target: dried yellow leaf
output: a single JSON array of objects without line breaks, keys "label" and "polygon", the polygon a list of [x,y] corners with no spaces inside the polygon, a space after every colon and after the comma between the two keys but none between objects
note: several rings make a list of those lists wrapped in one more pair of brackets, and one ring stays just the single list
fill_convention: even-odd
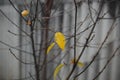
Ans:
[{"label": "dried yellow leaf", "polygon": [[84,65],[84,63],[80,62],[79,62],[76,64],[80,67],[83,67]]},{"label": "dried yellow leaf", "polygon": [[29,19],[27,22],[27,25],[31,25],[31,21]]},{"label": "dried yellow leaf", "polygon": [[66,44],[66,40],[64,34],[60,32],[56,32],[54,37],[55,41],[59,47],[63,50],[64,50]]},{"label": "dried yellow leaf", "polygon": [[54,47],[55,43],[53,43],[55,42],[51,43],[47,49],[47,55],[53,47]]},{"label": "dried yellow leaf", "polygon": [[64,65],[65,64],[60,64],[55,68],[54,73],[54,80],[56,80],[56,77],[59,72]]},{"label": "dried yellow leaf", "polygon": [[[84,65],[84,63],[80,62],[79,60],[77,64],[79,67],[83,67]],[[73,64],[78,60],[75,59],[71,59],[71,63]],[[75,62],[74,63],[74,61],[75,61]]]},{"label": "dried yellow leaf", "polygon": [[29,11],[27,10],[23,10],[21,13],[22,16],[24,17],[28,15],[29,13]]}]

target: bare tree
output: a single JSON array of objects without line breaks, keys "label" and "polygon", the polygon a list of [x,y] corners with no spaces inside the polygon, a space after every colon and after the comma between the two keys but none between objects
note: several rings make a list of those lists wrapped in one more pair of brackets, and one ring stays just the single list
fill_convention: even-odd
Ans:
[{"label": "bare tree", "polygon": [[[106,17],[109,13],[109,11],[104,12],[103,10],[105,3],[109,3],[109,1],[103,0],[99,1],[95,1],[100,4],[98,4],[98,8],[94,8],[92,7],[93,1],[89,0],[85,1],[79,0],[75,0],[71,1],[71,5],[74,9],[69,9],[66,13],[71,16],[71,13],[74,12],[74,14],[72,18],[74,18],[73,24],[70,25],[70,29],[67,28],[69,26],[63,26],[62,18],[64,18],[64,12],[59,10],[62,6],[62,4],[66,3],[68,1],[58,0],[60,1],[54,0],[47,0],[43,1],[39,0],[33,0],[28,3],[25,1],[23,1],[23,6],[18,9],[18,7],[17,9],[13,0],[9,0],[9,1],[13,8],[17,11],[20,16],[22,24],[21,22],[20,26],[25,26],[25,29],[20,27],[13,22],[9,17],[7,17],[5,13],[1,10],[0,11],[3,15],[5,17],[20,30],[21,34],[19,35],[10,31],[8,32],[14,35],[22,38],[27,37],[27,41],[23,42],[29,45],[26,45],[30,47],[30,51],[25,50],[20,48],[12,47],[14,46],[10,45],[3,41],[0,41],[0,43],[1,43],[9,47],[10,47],[9,51],[21,64],[26,65],[33,65],[32,68],[34,68],[33,72],[26,72],[30,75],[29,76],[18,80],[32,79],[33,80],[47,80],[52,79],[52,78],[56,71],[56,69],[59,64],[63,64],[59,70],[57,70],[57,73],[64,66],[68,68],[69,69],[68,74],[64,77],[66,77],[65,80],[79,80],[79,77],[86,72],[95,61],[96,61],[102,50],[106,44],[113,31],[117,26],[116,25],[116,19],[120,17],[119,16],[115,16],[111,18]],[[98,24],[105,19],[112,19],[112,22],[108,30],[104,36],[105,36],[101,42],[101,43],[95,46],[91,46],[93,45],[91,43],[95,41],[95,37],[97,33],[95,29],[98,28]],[[113,51],[107,61],[104,65],[103,67],[92,80],[96,80],[103,72],[107,67],[111,60],[113,59],[120,48],[119,44]],[[55,34],[60,31],[65,37],[65,43],[66,41],[65,47],[64,54],[62,53],[59,45],[54,38],[55,38]],[[86,55],[85,52],[86,51],[91,47],[95,48],[94,55],[87,65],[79,61],[81,60],[82,56]],[[80,21],[79,22],[78,16],[80,15],[78,10],[84,2],[85,4],[86,2],[88,12],[86,16]],[[31,60],[27,62],[16,56],[12,49],[17,49],[20,53],[25,54],[32,56]],[[57,30],[56,30],[54,26],[50,27],[52,26],[50,24],[55,22],[54,19],[58,17],[61,18],[61,22]],[[78,68],[78,66],[76,66],[80,63],[82,67],[82,68],[79,73],[74,74]],[[57,66],[52,66],[54,69],[53,71],[51,68],[51,72],[49,71],[50,67],[49,63],[56,64]],[[83,38],[85,34],[84,42],[79,42],[82,36]],[[55,42],[55,47],[49,45],[53,42]],[[73,50],[73,56],[70,52],[70,54],[66,53],[70,51],[71,50]],[[64,58],[65,60],[68,55],[68,62],[64,61],[63,60]],[[70,67],[71,63],[71,59],[73,65],[71,69]],[[59,75],[58,74],[58,79],[63,80]],[[49,47],[51,47],[49,53],[47,52]],[[63,30],[64,27],[66,27],[66,31]],[[86,27],[82,26],[87,23]],[[81,26],[85,27],[81,30],[79,30],[83,27]],[[21,46],[26,46],[23,44],[21,44]],[[54,54],[52,52],[58,52]],[[58,39],[62,36],[57,36],[59,37]],[[60,13],[57,13],[58,10]],[[65,33],[69,32],[69,34]],[[73,45],[69,44],[73,43]],[[63,44],[62,41],[61,44]],[[57,14],[59,15],[54,15]],[[26,31],[24,30],[27,29]]]}]

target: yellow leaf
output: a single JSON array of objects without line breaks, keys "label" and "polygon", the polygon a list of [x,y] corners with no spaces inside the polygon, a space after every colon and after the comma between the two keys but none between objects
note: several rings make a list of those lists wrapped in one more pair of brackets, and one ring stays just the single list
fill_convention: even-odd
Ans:
[{"label": "yellow leaf", "polygon": [[60,32],[56,32],[55,35],[54,40],[55,38],[55,41],[59,47],[63,50],[64,50],[66,44],[66,40],[64,34],[63,34]]},{"label": "yellow leaf", "polygon": [[29,19],[27,22],[27,25],[31,25],[31,21]]},{"label": "yellow leaf", "polygon": [[[83,67],[84,65],[84,63],[83,63],[79,61],[78,61],[77,65],[80,67]],[[76,61],[76,59],[72,59],[71,58],[71,63],[74,64]],[[75,60],[75,62],[73,61]]]},{"label": "yellow leaf", "polygon": [[47,55],[53,47],[54,47],[55,43],[53,41],[52,45],[51,43],[47,49]]},{"label": "yellow leaf", "polygon": [[84,63],[80,62],[79,62],[76,64],[80,67],[84,67]]},{"label": "yellow leaf", "polygon": [[60,64],[55,68],[54,73],[54,80],[56,80],[56,77],[59,72],[64,65],[65,64]]},{"label": "yellow leaf", "polygon": [[23,10],[21,13],[22,16],[24,17],[28,15],[29,13],[29,11],[27,10]]}]

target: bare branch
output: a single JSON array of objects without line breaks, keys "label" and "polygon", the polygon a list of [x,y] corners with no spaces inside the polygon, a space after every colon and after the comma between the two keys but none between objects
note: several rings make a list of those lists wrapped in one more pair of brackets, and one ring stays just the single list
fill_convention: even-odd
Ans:
[{"label": "bare branch", "polygon": [[111,57],[109,58],[104,66],[99,73],[95,76],[93,80],[96,80],[102,73],[106,68],[110,62],[114,57],[116,55],[118,50],[120,50],[120,45],[113,53]]},{"label": "bare branch", "polygon": [[16,56],[11,49],[9,49],[10,53],[20,62],[24,64],[30,64],[30,65],[35,63],[27,63],[23,61]]},{"label": "bare branch", "polygon": [[28,36],[31,36],[23,30],[16,24],[8,17],[7,17],[5,13],[0,9],[0,11],[5,18],[9,20],[7,21],[10,21],[14,26],[15,24],[15,28],[16,27],[20,30],[25,34]]},{"label": "bare branch", "polygon": [[114,27],[115,19],[112,25],[107,33],[107,34],[104,40],[101,44],[99,48],[98,49],[98,50],[95,55],[92,59],[90,63],[83,69],[85,70],[83,70],[78,74],[74,77],[77,78],[79,76],[88,69],[90,65],[94,62],[95,59],[98,55],[101,49],[108,38],[110,34],[113,30],[115,26]]},{"label": "bare branch", "polygon": [[6,46],[17,50],[25,53],[28,54],[32,55],[31,52],[28,52],[20,49],[12,46],[2,41],[0,41],[0,43]]}]

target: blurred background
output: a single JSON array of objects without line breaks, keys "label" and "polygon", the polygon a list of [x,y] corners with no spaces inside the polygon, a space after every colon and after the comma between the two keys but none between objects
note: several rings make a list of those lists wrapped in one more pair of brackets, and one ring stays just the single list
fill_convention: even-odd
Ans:
[{"label": "blurred background", "polygon": [[[21,19],[20,15],[10,3],[9,0],[0,0],[0,10],[2,10],[2,12],[0,12],[0,80],[33,80],[31,79],[30,78],[29,73],[32,73],[34,76],[34,70],[33,65],[26,65],[22,63],[21,63],[11,54],[10,53],[9,48],[13,48],[14,50],[13,51],[17,57],[25,62],[32,62],[33,60],[32,56],[28,53],[31,51],[31,47],[29,46],[30,42],[28,37],[24,36],[20,29],[21,29],[29,33],[29,26],[26,26],[26,24],[22,18]],[[94,31],[94,35],[95,35],[94,39],[91,41],[80,60],[86,65],[88,65],[91,60],[96,53],[95,53],[100,45],[103,41],[106,35],[115,20],[115,25],[113,26],[116,26],[105,43],[100,52],[100,53],[92,64],[77,80],[93,80],[93,79],[96,75],[105,65],[107,61],[113,53],[115,50],[120,44],[120,35],[119,37],[120,31],[120,1],[118,0],[104,0],[103,10],[102,11],[101,16],[105,15],[103,16],[105,17],[98,22]],[[64,33],[66,35],[72,35],[74,32],[73,28],[74,26],[75,10],[73,0],[55,0],[51,13],[52,18],[50,19],[49,24],[50,28],[55,31],[60,31]],[[96,16],[99,5],[102,2],[99,0],[90,0],[89,5],[87,0],[76,0],[77,2],[78,9],[77,22],[77,26],[81,26],[77,29],[78,33],[83,31],[92,24],[92,21],[89,15],[93,16],[93,21],[96,17]],[[119,50],[105,70],[97,79],[98,80],[119,80],[120,78],[120,69],[119,71],[120,65],[120,50]],[[52,78],[54,68],[59,64],[57,63],[65,62],[65,63],[69,61],[73,56],[74,49],[70,49],[66,48],[64,52],[59,52],[61,53],[60,57],[57,58],[59,59],[55,59],[54,63],[52,63],[48,64],[48,80],[53,80],[53,76]],[[79,54],[82,48],[89,33],[89,30],[80,34],[77,38],[78,40],[77,55]],[[11,0],[14,4],[15,7],[20,11],[27,9],[25,6],[30,4],[32,0]],[[57,80],[65,80],[66,75],[69,71],[69,68],[64,67],[59,73],[59,77],[63,77],[62,78],[57,78]],[[68,43],[67,47],[71,47],[74,43],[72,38]],[[56,48],[50,52],[50,54],[54,53],[58,53],[58,50],[55,50]],[[41,40],[41,36],[36,36],[35,39],[39,41]],[[75,74],[79,73],[82,69],[76,69]],[[38,32],[37,30],[36,35],[42,35],[42,34],[39,30]],[[44,0],[40,0],[42,6],[43,3],[44,5]],[[52,37],[53,33],[49,33],[49,37]],[[66,56],[63,54],[66,53],[70,55]],[[91,11],[90,13],[89,7],[91,7]],[[39,29],[39,26],[35,28]],[[47,56],[51,57],[53,56],[49,55]],[[41,9],[42,7],[43,6],[39,7]],[[64,59],[60,59],[64,57]],[[41,26],[40,24],[37,25]]]}]

